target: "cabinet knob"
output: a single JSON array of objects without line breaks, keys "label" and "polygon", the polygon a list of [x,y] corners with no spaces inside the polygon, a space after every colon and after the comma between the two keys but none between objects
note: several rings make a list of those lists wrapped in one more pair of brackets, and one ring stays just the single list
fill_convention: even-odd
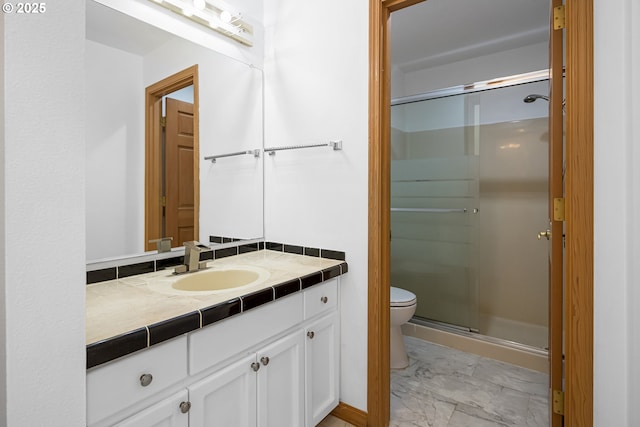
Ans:
[{"label": "cabinet knob", "polygon": [[181,411],[181,413],[185,414],[186,413],[190,410],[191,406],[191,403],[188,401],[184,402],[184,401],[180,403],[179,407]]},{"label": "cabinet knob", "polygon": [[260,364],[255,362],[254,362],[250,365],[254,372],[258,371],[260,367]]},{"label": "cabinet knob", "polygon": [[153,377],[151,374],[142,374],[140,378],[140,382],[141,386],[145,387],[152,383]]},{"label": "cabinet knob", "polygon": [[328,297],[326,296],[322,296],[321,298],[321,302],[325,304],[328,302]]},{"label": "cabinet knob", "polygon": [[307,334],[307,336],[309,339],[313,339],[315,335],[316,334],[312,331],[308,331]]},{"label": "cabinet knob", "polygon": [[265,366],[268,365],[270,360],[269,357],[265,356],[264,356],[260,358],[261,363]]}]

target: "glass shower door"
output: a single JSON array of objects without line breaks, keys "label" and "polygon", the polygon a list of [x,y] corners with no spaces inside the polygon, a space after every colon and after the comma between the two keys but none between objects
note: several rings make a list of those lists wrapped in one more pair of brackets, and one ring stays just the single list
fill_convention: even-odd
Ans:
[{"label": "glass shower door", "polygon": [[472,94],[401,105],[392,106],[391,221],[391,285],[406,289],[416,294],[418,302],[415,316],[435,320],[476,330],[478,325],[477,270],[477,248],[478,176],[479,172],[477,128],[474,124],[477,119],[477,95]]},{"label": "glass shower door", "polygon": [[[536,239],[537,233],[547,227],[548,185],[548,106],[547,102],[548,80],[538,80],[499,88],[441,96],[395,104],[391,109],[392,130],[391,135],[391,285],[409,290],[417,296],[416,317],[458,326],[489,336],[541,348],[547,346],[548,310],[548,276],[547,245]],[[530,102],[532,93],[537,102]]]}]

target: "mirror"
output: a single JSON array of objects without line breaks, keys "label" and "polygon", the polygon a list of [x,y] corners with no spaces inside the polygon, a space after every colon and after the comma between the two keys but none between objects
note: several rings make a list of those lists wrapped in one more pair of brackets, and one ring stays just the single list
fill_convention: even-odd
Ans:
[{"label": "mirror", "polygon": [[86,56],[86,224],[87,230],[86,259],[90,261],[139,255],[145,251],[145,145],[145,89],[166,78],[190,67],[197,66],[198,82],[195,98],[199,113],[198,145],[195,151],[193,168],[198,171],[199,182],[198,233],[194,238],[208,244],[211,236],[238,239],[255,239],[263,237],[263,156],[246,155],[220,158],[214,163],[203,157],[263,149],[262,70],[167,32],[92,0],[87,0]]}]

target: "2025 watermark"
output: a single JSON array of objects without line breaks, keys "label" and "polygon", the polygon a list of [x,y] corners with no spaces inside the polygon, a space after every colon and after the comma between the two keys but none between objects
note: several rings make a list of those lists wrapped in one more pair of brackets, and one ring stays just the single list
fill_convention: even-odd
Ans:
[{"label": "2025 watermark", "polygon": [[45,13],[47,8],[45,2],[18,2],[14,3],[8,2],[2,3],[2,12],[6,14],[41,14]]}]

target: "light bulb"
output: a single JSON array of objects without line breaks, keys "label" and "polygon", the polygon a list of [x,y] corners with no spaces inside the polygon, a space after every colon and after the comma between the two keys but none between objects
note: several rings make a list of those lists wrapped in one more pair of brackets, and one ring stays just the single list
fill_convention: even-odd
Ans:
[{"label": "light bulb", "polygon": [[206,6],[206,4],[205,0],[193,0],[193,3],[194,7],[200,10],[204,10]]},{"label": "light bulb", "polygon": [[224,22],[228,23],[231,22],[232,18],[232,17],[231,13],[225,10],[223,10],[220,14],[220,19]]}]

